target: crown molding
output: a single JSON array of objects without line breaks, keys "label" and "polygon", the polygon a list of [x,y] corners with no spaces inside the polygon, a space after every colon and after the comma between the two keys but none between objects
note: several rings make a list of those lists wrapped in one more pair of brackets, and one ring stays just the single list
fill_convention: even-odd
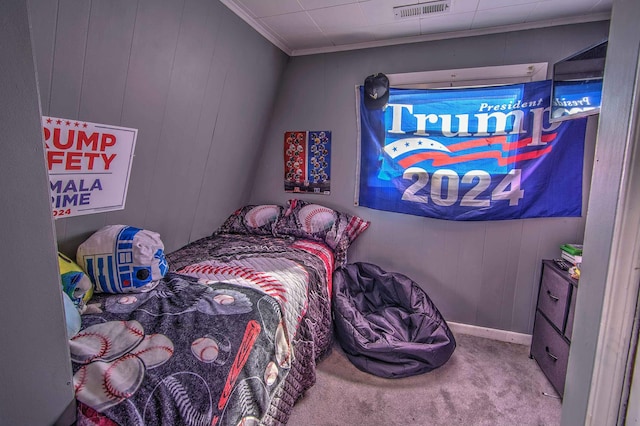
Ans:
[{"label": "crown molding", "polygon": [[282,40],[231,0],[219,0],[229,9],[275,46],[289,56],[300,56],[338,52],[370,48],[382,47],[413,43],[495,34],[499,33],[526,30],[565,25],[609,20],[612,14],[608,12],[556,19],[532,22],[486,28],[430,34],[368,42],[307,49],[292,49]]},{"label": "crown molding", "polygon": [[290,56],[293,56],[293,51],[281,40],[275,36],[266,28],[251,16],[243,9],[237,6],[233,1],[227,0],[219,0],[236,15],[243,20],[266,39],[285,53]]}]

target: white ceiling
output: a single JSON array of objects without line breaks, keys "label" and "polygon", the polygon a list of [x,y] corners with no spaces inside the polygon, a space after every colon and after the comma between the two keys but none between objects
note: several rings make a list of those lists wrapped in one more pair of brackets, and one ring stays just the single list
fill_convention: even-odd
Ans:
[{"label": "white ceiling", "polygon": [[609,19],[613,0],[450,0],[450,6],[446,12],[401,19],[395,19],[393,8],[397,6],[428,3],[428,0],[219,0],[284,52],[293,56],[446,38],[581,22],[604,20]]}]

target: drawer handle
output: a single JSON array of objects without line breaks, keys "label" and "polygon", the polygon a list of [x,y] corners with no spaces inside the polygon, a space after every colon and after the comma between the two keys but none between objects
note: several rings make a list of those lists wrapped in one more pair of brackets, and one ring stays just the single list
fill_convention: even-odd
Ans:
[{"label": "drawer handle", "polygon": [[547,292],[546,292],[549,297],[555,302],[559,301],[559,298],[553,295],[550,291],[551,290],[547,290]]},{"label": "drawer handle", "polygon": [[545,346],[545,350],[547,354],[554,362],[558,360],[558,357],[554,355],[550,352],[548,345],[546,348]]}]

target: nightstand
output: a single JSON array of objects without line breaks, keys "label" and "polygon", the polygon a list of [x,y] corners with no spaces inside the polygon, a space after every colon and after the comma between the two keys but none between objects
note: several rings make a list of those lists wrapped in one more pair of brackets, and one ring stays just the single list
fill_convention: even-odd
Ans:
[{"label": "nightstand", "polygon": [[575,306],[578,285],[578,281],[572,278],[568,273],[557,266],[553,260],[543,260],[541,276],[532,339],[530,356],[537,362],[541,369],[561,398],[563,397],[564,388]]}]

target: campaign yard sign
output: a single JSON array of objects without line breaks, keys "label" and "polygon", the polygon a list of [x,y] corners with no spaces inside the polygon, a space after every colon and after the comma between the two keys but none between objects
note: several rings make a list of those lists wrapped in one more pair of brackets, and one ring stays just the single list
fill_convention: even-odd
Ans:
[{"label": "campaign yard sign", "polygon": [[356,200],[360,206],[389,211],[449,220],[496,220],[562,216],[567,217],[581,216],[582,202],[582,175],[586,118],[549,123],[551,84],[549,80],[522,84],[475,88],[416,90],[391,88],[388,104],[384,109],[367,109],[363,102],[363,87],[359,87],[360,155]]},{"label": "campaign yard sign", "polygon": [[51,203],[54,218],[67,217],[124,209],[130,173],[137,135],[137,129],[45,116],[42,119],[46,160],[50,184]]}]

